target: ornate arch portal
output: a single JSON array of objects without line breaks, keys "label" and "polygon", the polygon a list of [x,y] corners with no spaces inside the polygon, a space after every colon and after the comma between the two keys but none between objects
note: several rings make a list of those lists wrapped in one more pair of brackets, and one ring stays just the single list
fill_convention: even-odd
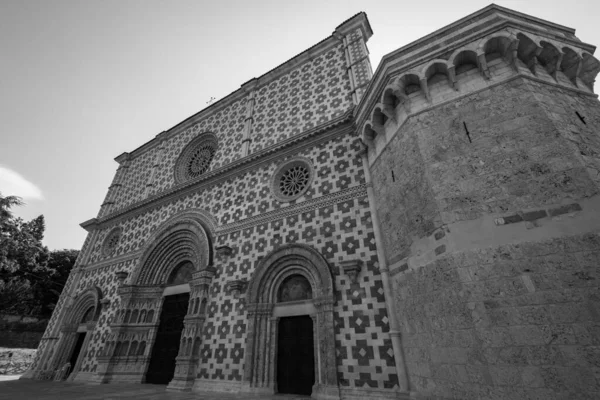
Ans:
[{"label": "ornate arch portal", "polygon": [[[99,357],[97,380],[101,382],[148,382],[155,383],[167,376],[161,383],[168,383],[168,389],[181,390],[190,389],[193,385],[199,358],[199,351],[209,286],[215,271],[212,264],[211,226],[196,214],[187,213],[171,221],[149,240],[138,267],[131,275],[130,284],[119,286],[120,305],[114,320],[111,324],[111,334],[108,338],[103,354]],[[163,354],[165,335],[179,340],[179,346],[174,349],[175,353]],[[165,356],[174,367],[165,375],[158,371]],[[173,321],[174,312],[178,319]]]},{"label": "ornate arch portal", "polygon": [[51,374],[56,379],[67,379],[71,381],[78,379],[81,364],[87,352],[87,348],[101,312],[102,291],[97,287],[93,287],[84,291],[73,300],[72,305],[68,307],[66,313],[67,317],[61,327],[58,345],[53,353],[51,353],[43,362],[43,371],[53,371],[47,374],[49,379]]},{"label": "ornate arch portal", "polygon": [[[284,246],[267,255],[259,264],[249,284],[247,292],[248,331],[245,361],[244,381],[242,390],[247,392],[272,394],[278,392],[278,369],[277,362],[279,321],[283,318],[293,316],[308,315],[313,319],[314,351],[314,384],[312,388],[312,397],[320,399],[340,399],[340,394],[337,379],[337,369],[336,365],[333,316],[334,292],[332,275],[326,260],[315,250],[308,246],[295,244]],[[287,303],[280,302],[280,290],[285,282],[295,276],[300,276],[310,283],[312,294],[309,299]]]}]

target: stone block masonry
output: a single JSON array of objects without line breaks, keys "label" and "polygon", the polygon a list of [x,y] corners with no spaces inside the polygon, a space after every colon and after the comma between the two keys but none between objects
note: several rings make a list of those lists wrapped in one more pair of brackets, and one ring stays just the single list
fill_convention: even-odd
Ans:
[{"label": "stone block masonry", "polygon": [[526,242],[453,253],[442,257],[429,264],[396,275],[393,281],[397,311],[402,319],[403,342],[413,391],[437,398],[476,399],[489,397],[512,399],[544,398],[549,399],[591,399],[600,397],[600,363],[600,292],[598,288],[600,255],[600,234],[592,233],[536,242]]},{"label": "stone block masonry", "polygon": [[[368,153],[386,262],[390,268],[394,307],[400,326],[408,386],[417,399],[600,399],[600,312],[600,179],[600,103],[591,90],[600,62],[589,54],[595,49],[577,40],[570,29],[539,20],[527,19],[494,5],[399,50],[384,58],[356,115]],[[565,39],[561,42],[549,32],[560,32]]]}]

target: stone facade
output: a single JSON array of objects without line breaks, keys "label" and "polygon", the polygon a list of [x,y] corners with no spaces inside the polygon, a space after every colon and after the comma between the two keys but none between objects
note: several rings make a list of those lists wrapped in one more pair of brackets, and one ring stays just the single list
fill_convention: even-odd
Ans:
[{"label": "stone facade", "polygon": [[[313,322],[315,364],[313,398],[597,398],[600,393],[599,334],[600,175],[600,105],[592,88],[600,63],[592,55],[595,48],[578,40],[571,29],[492,5],[386,56],[373,76],[365,46],[372,33],[364,12],[346,21],[328,38],[138,148],[117,158],[119,167],[97,218],[81,224],[90,232],[44,336],[28,378],[52,379],[71,357],[69,379],[100,383],[145,381],[160,327],[161,310],[167,295],[190,293],[170,390],[277,393],[277,334],[280,318],[309,314]],[[289,302],[277,295],[287,279],[297,276],[310,287],[308,298]],[[72,356],[77,337],[83,341],[79,357]]]}]

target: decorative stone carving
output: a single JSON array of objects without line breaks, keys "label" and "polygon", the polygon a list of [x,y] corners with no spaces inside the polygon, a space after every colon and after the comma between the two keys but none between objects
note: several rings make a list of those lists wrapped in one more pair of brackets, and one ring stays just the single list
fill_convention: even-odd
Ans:
[{"label": "decorative stone carving", "polygon": [[358,277],[362,267],[362,261],[357,259],[353,260],[349,260],[341,261],[340,264],[343,270],[349,277],[352,283],[357,283]]},{"label": "decorative stone carving", "polygon": [[227,246],[220,246],[215,248],[218,256],[221,258],[228,257],[232,255],[233,254],[233,250],[231,247]]},{"label": "decorative stone carving", "polygon": [[211,133],[205,133],[190,142],[183,150],[176,163],[175,170],[175,180],[179,183],[194,179],[205,173],[209,168],[215,153],[217,149],[218,143],[216,136]]},{"label": "decorative stone carving", "polygon": [[124,271],[117,271],[115,274],[118,281],[119,286],[123,286],[124,283],[126,278],[128,277],[128,273]]},{"label": "decorative stone carving", "polygon": [[122,230],[119,226],[111,231],[106,237],[102,245],[102,252],[103,256],[108,257],[113,256],[115,253],[121,237]]},{"label": "decorative stone carving", "polygon": [[245,292],[245,290],[247,286],[247,281],[245,280],[235,280],[227,283],[225,287],[226,291],[226,293],[231,295],[232,293],[235,298],[238,298],[241,293]]},{"label": "decorative stone carving", "polygon": [[271,190],[274,197],[281,202],[288,202],[298,198],[304,194],[310,186],[314,177],[314,169],[309,159],[298,156],[286,161],[279,166],[274,173],[271,183]]},{"label": "decorative stone carving", "polygon": [[245,369],[241,391],[249,393],[273,394],[275,390],[275,354],[270,344],[277,342],[275,336],[277,320],[273,315],[278,289],[289,277],[300,275],[308,280],[311,286],[313,310],[317,322],[313,325],[317,339],[315,343],[315,351],[317,355],[315,368],[316,374],[312,397],[318,399],[339,398],[339,391],[335,353],[333,314],[333,305],[335,301],[333,287],[333,280],[330,268],[323,256],[311,247],[306,245],[285,245],[270,253],[261,260],[247,288],[247,312],[248,318]]}]

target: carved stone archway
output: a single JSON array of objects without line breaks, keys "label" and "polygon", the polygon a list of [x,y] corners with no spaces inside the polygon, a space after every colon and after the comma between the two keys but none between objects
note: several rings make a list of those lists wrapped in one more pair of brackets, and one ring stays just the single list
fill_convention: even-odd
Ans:
[{"label": "carved stone archway", "polygon": [[278,312],[277,293],[282,281],[293,275],[300,275],[306,278],[312,287],[312,300],[306,302],[306,313],[312,316],[315,341],[315,382],[312,393],[312,398],[325,399],[339,399],[340,395],[337,377],[333,318],[334,294],[333,280],[329,266],[321,254],[309,246],[298,244],[290,244],[276,249],[261,260],[249,284],[247,293],[248,331],[245,359],[244,380],[242,390],[247,392],[273,394],[276,390],[276,350],[278,321],[282,314]]},{"label": "carved stone archway", "polygon": [[[58,371],[63,371],[64,376],[54,376],[58,379],[79,380],[80,370],[81,365],[86,353],[89,342],[101,312],[101,301],[103,297],[101,290],[97,287],[92,287],[79,294],[68,308],[66,313],[67,317],[62,325],[60,329],[59,339],[57,347],[53,357],[44,369]],[[64,366],[69,360],[75,348],[79,333],[86,333],[79,355],[74,365],[70,365],[69,369]]]},{"label": "carved stone archway", "polygon": [[[192,388],[199,360],[199,353],[193,349],[199,349],[202,329],[205,318],[205,309],[198,305],[208,298],[208,289],[215,271],[212,266],[213,258],[212,238],[214,230],[213,220],[200,211],[188,211],[176,216],[162,225],[150,239],[136,269],[132,273],[128,284],[121,285],[118,290],[121,302],[114,321],[111,325],[111,332],[103,355],[99,358],[98,381],[103,382],[115,381],[136,382],[144,382],[158,330],[164,297],[172,294],[189,293],[190,297],[176,362],[174,377],[168,385],[169,390],[187,390]],[[194,268],[191,281],[174,286],[166,284],[168,279],[176,268],[191,263]]]}]

